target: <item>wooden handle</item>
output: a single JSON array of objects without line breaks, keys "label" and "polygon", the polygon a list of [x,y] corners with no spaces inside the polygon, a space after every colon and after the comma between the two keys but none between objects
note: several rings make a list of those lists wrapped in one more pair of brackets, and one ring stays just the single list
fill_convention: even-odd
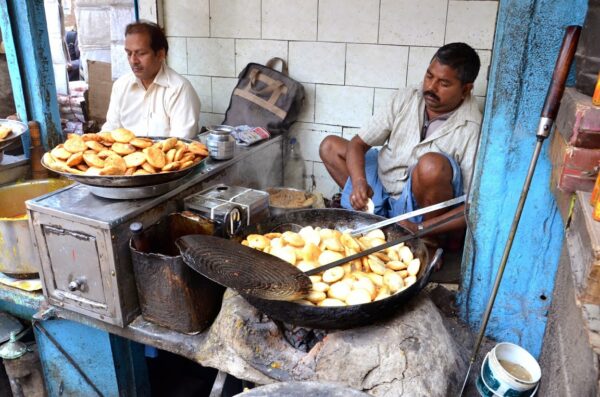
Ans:
[{"label": "wooden handle", "polygon": [[581,30],[581,26],[572,25],[567,27],[566,31],[557,60],[554,70],[551,84],[549,88],[541,115],[543,117],[554,120],[557,114],[561,99],[565,88],[565,84],[571,64],[573,60]]}]

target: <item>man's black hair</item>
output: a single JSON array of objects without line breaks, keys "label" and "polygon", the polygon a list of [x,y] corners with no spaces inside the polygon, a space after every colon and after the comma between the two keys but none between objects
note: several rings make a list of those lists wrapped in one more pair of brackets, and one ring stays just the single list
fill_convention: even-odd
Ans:
[{"label": "man's black hair", "polygon": [[456,70],[459,78],[462,84],[473,83],[477,77],[480,67],[480,60],[478,55],[472,47],[464,43],[459,42],[447,44],[439,48],[431,60],[437,59],[441,64],[449,66]]},{"label": "man's black hair", "polygon": [[143,21],[141,20],[128,24],[125,30],[125,37],[129,34],[139,33],[143,33],[147,34],[150,38],[150,45],[152,49],[155,53],[162,49],[166,50],[165,51],[165,56],[168,52],[168,42],[166,36],[164,32],[160,26],[154,23],[147,21]]}]

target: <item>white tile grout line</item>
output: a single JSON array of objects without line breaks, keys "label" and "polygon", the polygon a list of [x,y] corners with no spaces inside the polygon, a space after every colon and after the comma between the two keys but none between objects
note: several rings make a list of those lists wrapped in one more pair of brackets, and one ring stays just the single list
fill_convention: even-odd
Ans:
[{"label": "white tile grout line", "polygon": [[319,16],[320,0],[317,0],[317,4],[316,27],[316,36],[315,41],[318,42],[319,42]]},{"label": "white tile grout line", "polygon": [[381,16],[381,11],[382,3],[381,5],[382,0],[379,0],[378,17],[377,36],[376,44],[380,44],[380,38],[381,20],[380,22]]},{"label": "white tile grout line", "polygon": [[263,38],[262,33],[263,35],[262,26],[262,22],[263,8],[263,4],[262,0],[260,0],[260,13],[259,17],[260,29],[259,37],[260,35],[260,40],[264,39]]},{"label": "white tile grout line", "polygon": [[449,5],[451,4],[449,4],[451,0],[447,0],[446,19],[445,17],[444,32],[443,45],[446,44],[446,38],[448,23]]},{"label": "white tile grout line", "polygon": [[208,27],[209,29],[208,36],[210,39],[212,34],[211,27],[211,22],[212,18],[211,13],[211,0],[208,0]]}]

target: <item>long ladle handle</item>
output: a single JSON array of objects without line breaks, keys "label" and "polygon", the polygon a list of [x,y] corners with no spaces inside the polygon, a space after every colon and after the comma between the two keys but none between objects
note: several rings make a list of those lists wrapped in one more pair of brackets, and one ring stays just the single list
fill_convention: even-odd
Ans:
[{"label": "long ladle handle", "polygon": [[551,83],[549,87],[542,111],[537,133],[538,139],[544,139],[548,137],[550,133],[559,108],[561,99],[565,89],[565,83],[568,76],[568,73],[576,51],[579,38],[581,31],[581,26],[572,25],[567,27],[553,73]]},{"label": "long ladle handle", "polygon": [[433,230],[438,228],[455,219],[464,216],[464,212],[459,212],[447,218],[433,224],[421,230],[414,234],[409,234],[399,239],[391,241],[385,243],[362,251],[358,253],[341,259],[305,272],[305,275],[310,276],[315,275],[327,270],[341,265],[354,260],[396,245],[427,234]]},{"label": "long ladle handle", "polygon": [[399,215],[364,227],[348,231],[352,237],[355,237],[386,226],[395,223],[417,216],[425,214],[448,207],[465,202],[466,198],[466,194],[461,196],[423,208]]}]

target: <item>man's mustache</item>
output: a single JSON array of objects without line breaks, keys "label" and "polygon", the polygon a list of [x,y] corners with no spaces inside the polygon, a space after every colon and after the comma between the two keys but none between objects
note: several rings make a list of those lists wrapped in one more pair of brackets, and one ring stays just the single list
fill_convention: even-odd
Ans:
[{"label": "man's mustache", "polygon": [[437,95],[430,91],[425,91],[423,95],[426,96],[427,96],[437,101],[441,100],[440,99]]}]

